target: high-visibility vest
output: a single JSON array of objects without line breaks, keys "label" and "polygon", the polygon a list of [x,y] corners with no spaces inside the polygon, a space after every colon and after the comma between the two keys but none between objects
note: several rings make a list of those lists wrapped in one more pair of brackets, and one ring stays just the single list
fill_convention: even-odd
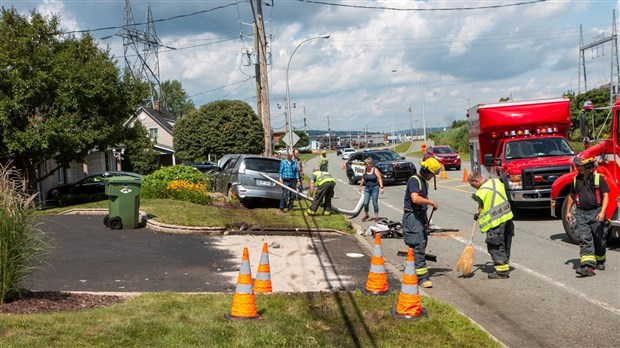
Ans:
[{"label": "high-visibility vest", "polygon": [[[597,203],[597,206],[600,207],[602,202],[601,198],[600,189],[600,174],[598,173],[594,173],[594,181],[595,195]],[[575,198],[575,201],[578,207],[580,207],[580,201],[579,192],[576,190]],[[576,189],[577,188],[577,176],[575,176],[573,180],[573,185]],[[585,180],[584,183],[585,185]]]},{"label": "high-visibility vest", "polygon": [[494,228],[507,221],[511,220],[513,216],[503,183],[498,179],[495,178],[486,180],[476,192],[476,196],[483,202],[483,207],[478,220],[481,232],[487,232],[489,229]]},{"label": "high-visibility vest", "polygon": [[326,156],[322,156],[322,154],[319,159],[319,165],[323,164],[324,163],[328,163],[328,160]]},{"label": "high-visibility vest", "polygon": [[312,174],[316,177],[314,181],[316,186],[318,187],[327,182],[332,182],[336,183],[336,181],[333,177],[329,172],[327,172],[317,171]]}]

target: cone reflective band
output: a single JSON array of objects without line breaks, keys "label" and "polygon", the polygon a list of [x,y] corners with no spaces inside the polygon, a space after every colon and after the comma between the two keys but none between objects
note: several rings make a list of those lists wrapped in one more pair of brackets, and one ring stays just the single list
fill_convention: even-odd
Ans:
[{"label": "cone reflective band", "polygon": [[272,292],[272,283],[271,281],[268,248],[267,243],[264,243],[258,268],[255,280],[254,281],[254,289],[253,287],[255,293],[267,293]]},{"label": "cone reflective band", "polygon": [[411,319],[421,317],[425,317],[426,313],[422,306],[419,292],[417,274],[416,276],[414,262],[413,249],[409,247],[405,267],[404,274],[402,280],[401,290],[399,294],[397,305],[392,308],[392,314],[394,318],[401,319]]},{"label": "cone reflective band", "polygon": [[243,256],[238,278],[237,285],[232,304],[231,313],[224,316],[229,319],[260,319],[262,318],[258,315],[255,296],[253,292],[252,285],[251,269],[250,265],[248,248],[246,246],[243,251]]},{"label": "cone reflective band", "polygon": [[373,254],[371,258],[371,264],[368,276],[365,290],[362,291],[368,295],[384,295],[389,293],[389,287],[387,281],[387,276],[384,264],[384,259],[382,254],[381,237],[381,233],[375,233],[375,244],[373,250]]}]

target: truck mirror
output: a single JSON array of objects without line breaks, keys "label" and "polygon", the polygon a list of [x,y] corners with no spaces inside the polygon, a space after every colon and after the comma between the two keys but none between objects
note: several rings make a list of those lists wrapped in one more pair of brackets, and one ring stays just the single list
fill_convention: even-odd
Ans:
[{"label": "truck mirror", "polygon": [[484,157],[484,165],[487,166],[493,166],[495,165],[495,161],[491,154],[485,154]]}]

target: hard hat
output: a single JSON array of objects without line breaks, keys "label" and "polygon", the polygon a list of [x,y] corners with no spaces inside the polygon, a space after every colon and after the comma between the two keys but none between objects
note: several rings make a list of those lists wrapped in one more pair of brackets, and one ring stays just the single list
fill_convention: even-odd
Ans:
[{"label": "hard hat", "polygon": [[431,157],[421,162],[420,165],[436,175],[440,173],[441,167],[441,166],[440,162],[436,159],[432,157]]},{"label": "hard hat", "polygon": [[596,159],[595,158],[595,157],[582,158],[578,156],[575,156],[573,160],[573,163],[577,166],[584,166],[590,164],[594,164]]},{"label": "hard hat", "polygon": [[322,150],[321,153],[322,154],[326,154],[326,150]]},{"label": "hard hat", "polygon": [[594,106],[592,102],[588,100],[584,102],[584,104],[583,109],[589,111],[593,110]]}]

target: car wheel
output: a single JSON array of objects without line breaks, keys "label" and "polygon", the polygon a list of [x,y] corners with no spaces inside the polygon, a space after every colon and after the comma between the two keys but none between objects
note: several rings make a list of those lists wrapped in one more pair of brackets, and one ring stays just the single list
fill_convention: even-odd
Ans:
[{"label": "car wheel", "polygon": [[109,215],[106,215],[103,220],[104,225],[107,227],[109,227],[109,222],[110,218]]},{"label": "car wheel", "polygon": [[358,182],[357,181],[355,177],[355,175],[353,171],[349,171],[347,174],[348,179],[349,183],[349,184],[354,185]]},{"label": "car wheel", "polygon": [[110,229],[115,230],[121,230],[123,225],[122,224],[122,220],[120,217],[116,216],[109,219],[109,225]]},{"label": "car wheel", "polygon": [[[575,222],[574,218],[569,223],[566,219],[566,208],[568,203],[568,199],[564,199],[564,201],[562,205],[562,215],[561,213],[562,222],[565,232],[573,243],[578,244],[580,244],[579,243],[575,234],[574,230],[575,226]],[[576,211],[576,207],[575,205],[571,208],[571,213],[574,217],[574,212]]]}]

